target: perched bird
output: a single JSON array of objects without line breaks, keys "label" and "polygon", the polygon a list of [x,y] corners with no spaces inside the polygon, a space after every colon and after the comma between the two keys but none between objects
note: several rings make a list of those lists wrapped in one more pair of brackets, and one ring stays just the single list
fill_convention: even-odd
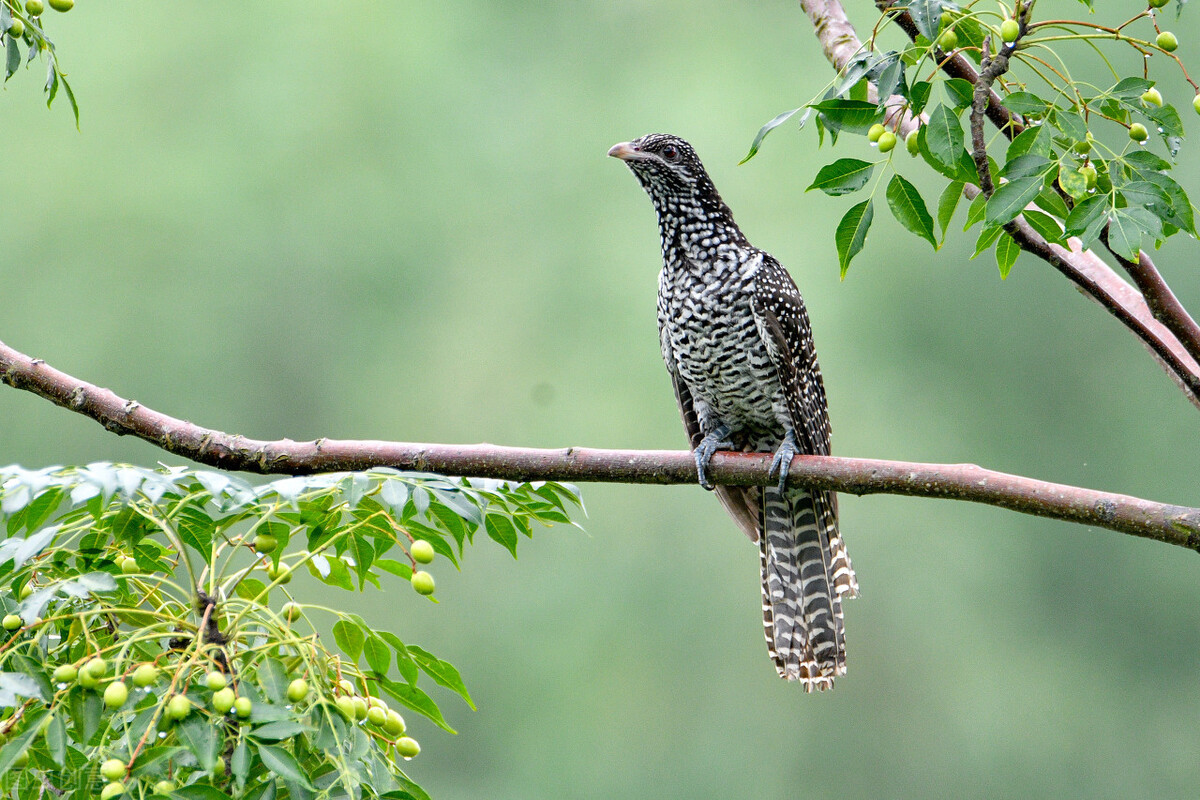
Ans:
[{"label": "perched bird", "polygon": [[[751,245],[736,224],[690,144],[674,135],[652,134],[611,147],[609,155],[624,161],[650,196],[658,216],[663,258],[657,305],[660,344],[694,454],[701,486],[713,489],[738,526],[760,546],[764,628],[769,651],[782,678],[800,681],[806,691],[831,688],[835,677],[845,673],[843,597],[857,594],[857,580],[838,530],[836,497],[832,492],[786,487],[788,470],[794,454],[829,454],[831,433],[825,393],[805,306],[792,277],[771,255]],[[775,453],[770,474],[778,474],[778,485],[764,487],[712,486],[705,471],[717,449]]]}]

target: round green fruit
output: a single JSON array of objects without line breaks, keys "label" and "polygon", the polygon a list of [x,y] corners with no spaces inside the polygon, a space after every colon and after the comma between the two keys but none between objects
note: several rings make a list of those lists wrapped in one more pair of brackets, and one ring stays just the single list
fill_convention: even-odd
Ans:
[{"label": "round green fruit", "polygon": [[[886,130],[885,126],[879,123],[872,124],[867,133],[868,141],[873,143],[878,142],[881,136]],[[414,541],[414,548],[416,544]]]},{"label": "round green fruit", "polygon": [[227,687],[219,690],[214,693],[211,699],[211,704],[214,710],[221,714],[228,713],[234,706],[236,699],[234,689]]},{"label": "round green fruit", "polygon": [[111,800],[125,793],[126,787],[122,782],[114,781],[105,786],[100,795],[100,800]]},{"label": "round green fruit", "polygon": [[293,602],[289,601],[281,608],[281,615],[289,622],[294,622],[299,619],[302,613],[302,610],[299,605]]},{"label": "round green fruit", "polygon": [[[418,571],[413,573],[410,581],[413,588],[416,592],[422,595],[432,595],[435,590],[435,582],[433,576],[429,573],[425,571]],[[883,150],[882,138],[880,141],[880,149]],[[892,137],[894,141],[894,133]]]},{"label": "round green fruit", "polygon": [[32,16],[37,16],[43,13],[44,9],[43,0],[26,0],[24,8],[25,6],[26,13]]},{"label": "round green fruit", "polygon": [[1169,0],[1149,0],[1149,6],[1153,8],[1161,8],[1166,6]]},{"label": "round green fruit", "polygon": [[348,695],[352,696],[355,692],[355,686],[348,680],[342,679],[338,681],[337,686],[341,691]]},{"label": "round green fruit", "polygon": [[919,155],[920,150],[919,145],[919,130],[914,130],[906,136],[905,141],[906,149],[910,155],[915,156]]},{"label": "round green fruit", "polygon": [[147,663],[143,663],[136,668],[133,673],[132,678],[134,685],[140,688],[146,687],[156,682],[159,676],[159,671],[154,665]]},{"label": "round green fruit", "polygon": [[154,784],[153,789],[154,793],[156,794],[165,796],[171,794],[176,789],[176,785],[172,780],[163,779]]},{"label": "round green fruit", "polygon": [[367,719],[369,723],[375,726],[380,727],[384,726],[387,720],[387,714],[384,709],[377,707],[372,707],[368,709],[367,715]]},{"label": "round green fruit", "polygon": [[397,750],[403,758],[410,759],[418,755],[420,751],[420,747],[418,743],[415,739],[406,736],[399,739],[396,743]]},{"label": "round green fruit", "polygon": [[19,753],[13,762],[12,766],[16,768],[22,768],[28,765],[30,756],[27,750]]},{"label": "round green fruit", "polygon": [[71,10],[75,4],[75,0],[46,0],[52,9],[61,12],[66,12]]},{"label": "round green fruit", "polygon": [[127,767],[126,763],[119,759],[113,758],[103,762],[100,769],[101,775],[108,781],[119,781],[125,774]]},{"label": "round green fruit", "polygon": [[406,729],[406,725],[402,716],[393,710],[388,709],[385,714],[386,718],[384,725],[384,729],[386,733],[392,736],[398,736],[403,734]]},{"label": "round green fruit", "polygon": [[887,153],[894,149],[897,143],[897,137],[892,131],[885,131],[880,137],[878,141],[878,148],[881,153]]},{"label": "round green fruit", "polygon": [[1192,104],[1195,111],[1200,115],[1200,93],[1193,98]]},{"label": "round green fruit", "polygon": [[[412,556],[415,561],[422,564],[430,564],[435,558],[435,552],[431,543],[425,540],[417,540],[412,543],[410,550]],[[878,137],[875,138],[870,141],[878,141]],[[877,126],[871,126],[873,130]],[[870,132],[867,137],[870,139]]]},{"label": "round green fruit", "polygon": [[19,600],[25,600],[33,593],[34,589],[32,583],[28,582],[21,587],[19,594]]},{"label": "round green fruit", "polygon": [[1178,40],[1175,34],[1169,31],[1164,31],[1159,33],[1156,39],[1156,43],[1158,47],[1167,52],[1174,52],[1178,47]]},{"label": "round green fruit", "polygon": [[77,681],[79,685],[86,689],[96,689],[99,684],[99,679],[92,675],[86,668],[78,670]]},{"label": "round green fruit", "polygon": [[1010,18],[1003,21],[1000,26],[1000,33],[1002,40],[1006,43],[1010,43],[1014,42],[1019,38],[1020,32],[1020,25],[1016,20]]},{"label": "round green fruit", "polygon": [[260,553],[264,554],[268,554],[274,551],[278,545],[278,541],[275,536],[268,534],[262,533],[255,536],[253,543],[254,549]]},{"label": "round green fruit", "polygon": [[1147,106],[1152,106],[1161,107],[1163,104],[1163,99],[1161,94],[1157,88],[1151,88],[1142,94],[1140,98],[1143,104]]},{"label": "round green fruit", "polygon": [[273,581],[277,582],[282,585],[291,581],[292,575],[292,569],[285,564],[281,563],[277,565],[273,564],[267,568],[268,577]]},{"label": "round green fruit", "polygon": [[58,683],[66,683],[75,680],[78,674],[77,668],[71,664],[64,664],[57,667],[53,673],[53,680]]},{"label": "round green fruit", "polygon": [[105,676],[108,669],[108,665],[105,659],[98,657],[93,657],[84,666],[82,670],[97,680]]},{"label": "round green fruit", "polygon": [[105,706],[111,709],[117,709],[124,705],[128,698],[129,694],[128,688],[123,681],[117,680],[109,684],[104,691],[103,698]]},{"label": "round green fruit", "polygon": [[368,707],[366,702],[361,696],[356,696],[351,699],[353,710],[353,715],[356,721],[361,721],[367,718],[368,712]]},{"label": "round green fruit", "polygon": [[123,557],[119,562],[121,572],[126,575],[138,574],[141,570],[136,559],[131,556]]},{"label": "round green fruit", "polygon": [[1096,188],[1098,174],[1096,168],[1090,165],[1085,165],[1078,170],[1079,174],[1085,178],[1087,188],[1092,189]]},{"label": "round green fruit", "polygon": [[21,617],[15,614],[9,614],[4,616],[2,621],[0,622],[5,630],[14,631],[22,627],[24,623]]},{"label": "round green fruit", "polygon": [[293,702],[300,702],[307,696],[309,689],[307,682],[302,678],[297,678],[290,682],[287,688],[286,693],[287,698]]},{"label": "round green fruit", "polygon": [[168,718],[176,721],[180,721],[186,718],[191,713],[192,704],[189,698],[184,695],[178,694],[171,697],[167,704],[166,714]]},{"label": "round green fruit", "polygon": [[253,708],[253,704],[250,698],[246,697],[237,697],[234,702],[234,708],[238,717],[243,718],[247,718],[251,715]]},{"label": "round green fruit", "polygon": [[350,719],[354,718],[355,713],[354,698],[343,694],[335,699],[335,704],[338,709],[346,718]]},{"label": "round green fruit", "polygon": [[226,766],[223,758],[218,757],[213,767],[213,774],[218,778],[226,776]]},{"label": "round green fruit", "polygon": [[15,39],[20,38],[24,35],[25,27],[21,19],[13,18],[8,29],[9,35]]},{"label": "round green fruit", "polygon": [[1133,141],[1144,142],[1149,138],[1149,134],[1145,126],[1141,123],[1133,123],[1129,129],[1129,136]]},{"label": "round green fruit", "polygon": [[948,52],[954,50],[958,45],[958,37],[956,33],[953,29],[947,29],[937,38],[936,43],[939,48]]},{"label": "round green fruit", "polygon": [[227,679],[223,673],[216,671],[211,671],[206,675],[205,684],[208,689],[215,692],[224,688],[227,686]]}]

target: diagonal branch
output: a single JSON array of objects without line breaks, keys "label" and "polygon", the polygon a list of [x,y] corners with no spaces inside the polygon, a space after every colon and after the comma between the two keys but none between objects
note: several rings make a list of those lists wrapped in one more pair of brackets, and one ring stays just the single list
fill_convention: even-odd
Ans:
[{"label": "diagonal branch", "polygon": [[[1200,331],[1184,310],[1182,318],[1177,312],[1183,308],[1176,299],[1174,306],[1165,300],[1166,295],[1174,296],[1163,282],[1166,293],[1158,296],[1163,302],[1157,315],[1150,305],[1156,298],[1145,296],[1123,279],[1093,251],[1080,249],[1077,238],[1070,240],[1070,249],[1048,242],[1019,217],[1009,231],[1022,249],[1047,262],[1067,278],[1086,296],[1103,307],[1136,336],[1194,406],[1200,409]],[[837,71],[844,70],[851,58],[864,47],[839,0],[800,0],[826,57]],[[988,87],[985,117],[1011,138],[1022,130],[1020,123],[1000,102],[1000,98]],[[980,75],[960,53],[942,62],[942,68],[948,75],[965,79],[978,87]],[[878,0],[881,10],[887,10],[905,33],[914,40],[918,31],[908,11],[892,7],[890,0]],[[1175,329],[1182,331],[1190,327],[1196,332],[1198,346],[1192,347],[1190,338],[1177,336]],[[1148,266],[1144,274],[1159,275],[1144,252],[1141,257]],[[908,133],[917,123],[906,118],[902,134]],[[976,187],[967,186],[968,197],[973,197],[980,190]]]},{"label": "diagonal branch", "polygon": [[[686,451],[630,451],[569,448],[555,450],[479,445],[423,444],[366,440],[262,441],[210,429],[154,411],[105,389],[75,378],[0,343],[0,381],[38,395],[95,420],[111,432],[136,436],[169,452],[218,468],[268,474],[296,474],[387,467],[512,480],[593,481],[656,484],[689,484],[697,481],[694,457]],[[1138,498],[1048,482],[987,470],[971,464],[927,464],[868,459],[797,456],[790,469],[789,483],[862,495],[880,493],[949,499],[987,504],[1025,513],[1099,527],[1200,551],[1200,509],[1154,502]],[[768,474],[773,454],[719,453],[711,461],[710,476],[715,482],[730,485],[768,485],[775,480]]]}]

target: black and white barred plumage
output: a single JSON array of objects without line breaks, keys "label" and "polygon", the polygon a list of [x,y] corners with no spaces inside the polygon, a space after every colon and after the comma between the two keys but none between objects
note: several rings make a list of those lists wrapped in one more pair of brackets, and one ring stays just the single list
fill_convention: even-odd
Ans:
[{"label": "black and white barred plumage", "polygon": [[800,681],[806,690],[830,688],[845,668],[842,598],[857,594],[857,582],[837,526],[837,497],[831,492],[782,487],[794,453],[829,454],[830,429],[824,388],[803,300],[788,272],[769,254],[752,246],[740,231],[689,143],[675,136],[652,134],[613,147],[608,154],[624,160],[653,201],[659,219],[664,267],[659,277],[658,314],[661,347],[704,486],[704,468],[716,448],[777,453],[778,487],[714,487],[719,498],[740,528],[760,546],[764,625],[768,648],[782,678]]}]

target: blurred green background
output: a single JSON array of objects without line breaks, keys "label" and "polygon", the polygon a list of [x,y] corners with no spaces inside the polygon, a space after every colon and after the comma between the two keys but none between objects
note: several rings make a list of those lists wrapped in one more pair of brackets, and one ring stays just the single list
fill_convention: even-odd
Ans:
[{"label": "blurred green background", "polygon": [[[804,191],[820,164],[869,151],[859,137],[818,153],[812,130],[779,129],[750,164],[736,167],[761,123],[816,94],[831,77],[796,2],[364,3],[349,9],[314,2],[101,4],[84,1],[68,16],[46,13],[83,111],[77,134],[64,97],[47,113],[41,96],[42,66],[13,77],[0,97],[6,183],[0,264],[0,339],[73,374],[192,421],[261,438],[357,437],[528,445],[669,448],[685,443],[658,351],[654,306],[659,244],[650,204],[624,166],[604,156],[610,144],[656,130],[690,138],[749,236],[791,268],[809,303],[829,392],[839,455],[963,462],[1195,506],[1200,418],[1136,342],[1047,266],[1024,256],[1003,284],[990,257],[968,262],[975,236],[956,234],[938,255],[893,222],[880,202],[866,249],[840,283],[831,231],[850,202]],[[834,692],[810,697],[777,679],[762,644],[756,551],[701,489],[586,485],[586,533],[561,527],[522,544],[518,563],[489,542],[469,551],[463,575],[436,568],[441,606],[423,603],[404,585],[349,600],[362,615],[460,665],[480,711],[438,694],[459,737],[417,724],[424,751],[409,771],[438,798],[1048,796],[1195,796],[1200,780],[1200,616],[1195,555],[1147,541],[967,504],[885,497],[842,497],[843,527],[864,592],[846,611],[851,669]],[[34,466],[116,459],[150,465],[170,457],[33,397],[0,390],[0,462]],[[1183,299],[1200,306],[1196,243],[1177,237],[1157,258]],[[930,172],[897,153],[902,171],[935,196]],[[1097,20],[1125,20],[1143,6],[1102,4]],[[1172,76],[1163,91],[1186,111],[1191,94]],[[1185,13],[1179,55],[1197,56]],[[1197,160],[1186,157],[1179,180],[1197,187]],[[1045,13],[1087,13],[1063,2]]]}]

